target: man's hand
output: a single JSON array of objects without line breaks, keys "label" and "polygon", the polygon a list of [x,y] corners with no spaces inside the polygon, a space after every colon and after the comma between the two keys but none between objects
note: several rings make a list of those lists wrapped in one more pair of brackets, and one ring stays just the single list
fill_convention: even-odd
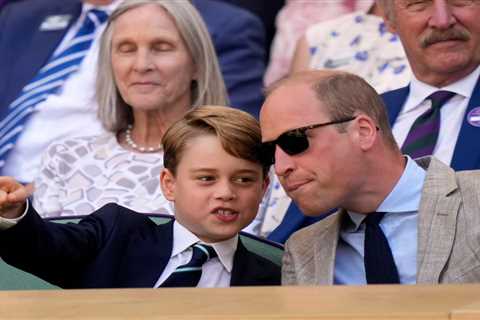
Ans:
[{"label": "man's hand", "polygon": [[25,186],[19,183],[10,177],[0,176],[0,217],[7,218],[11,219],[16,218],[22,215],[25,207],[26,200],[33,192],[33,185],[29,184]]}]

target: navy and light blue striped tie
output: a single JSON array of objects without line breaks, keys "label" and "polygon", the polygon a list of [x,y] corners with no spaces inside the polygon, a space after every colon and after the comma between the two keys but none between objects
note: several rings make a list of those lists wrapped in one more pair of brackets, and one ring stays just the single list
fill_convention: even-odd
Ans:
[{"label": "navy and light blue striped tie", "polygon": [[87,53],[95,37],[95,29],[107,20],[108,16],[104,11],[93,9],[88,12],[83,24],[64,50],[53,55],[39,72],[22,90],[18,98],[9,105],[5,117],[0,120],[0,175],[8,154],[14,146],[30,116],[35,110],[35,106],[46,99],[49,95],[57,93],[64,83],[67,78],[78,70],[81,62]]},{"label": "navy and light blue striped tie", "polygon": [[410,155],[413,159],[425,156],[432,155],[437,142],[440,128],[440,110],[443,105],[455,95],[455,93],[443,90],[432,93],[426,100],[431,100],[431,108],[429,109],[417,118],[410,129],[406,139],[402,147],[402,153]]},{"label": "navy and light blue striped tie", "polygon": [[175,271],[159,286],[161,287],[196,287],[201,277],[203,264],[209,260],[217,256],[217,255],[213,247],[197,243],[193,247],[193,251],[191,260],[186,264],[177,267]]}]

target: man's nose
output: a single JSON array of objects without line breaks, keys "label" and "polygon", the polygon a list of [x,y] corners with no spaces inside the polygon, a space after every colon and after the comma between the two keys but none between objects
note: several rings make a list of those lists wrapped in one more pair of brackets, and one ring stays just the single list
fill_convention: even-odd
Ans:
[{"label": "man's nose", "polygon": [[454,10],[447,0],[434,0],[432,4],[431,10],[431,16],[429,22],[429,26],[433,28],[440,29],[447,29],[456,23],[456,19],[453,10]]},{"label": "man's nose", "polygon": [[289,155],[278,146],[276,146],[275,153],[275,165],[274,163],[275,173],[279,176],[287,176],[294,168],[294,162],[292,158],[293,157]]}]

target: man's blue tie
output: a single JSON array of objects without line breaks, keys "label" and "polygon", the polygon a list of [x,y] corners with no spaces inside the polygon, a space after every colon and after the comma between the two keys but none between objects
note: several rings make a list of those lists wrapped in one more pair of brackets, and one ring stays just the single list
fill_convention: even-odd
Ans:
[{"label": "man's blue tie", "polygon": [[217,255],[213,247],[197,243],[193,247],[193,251],[191,260],[186,264],[179,266],[159,287],[196,287],[201,277],[203,264],[209,260],[217,256]]},{"label": "man's blue tie", "polygon": [[93,9],[88,12],[83,24],[64,50],[50,57],[46,64],[32,80],[22,90],[18,98],[10,104],[4,118],[0,120],[0,175],[6,159],[9,153],[15,144],[30,116],[35,110],[35,106],[46,99],[49,95],[57,93],[69,76],[78,70],[81,62],[87,53],[95,37],[94,30],[107,20],[108,16],[104,11]]},{"label": "man's blue tie", "polygon": [[399,284],[399,275],[390,246],[379,224],[385,213],[383,212],[374,212],[368,214],[364,221],[366,227],[365,231],[364,250],[364,261],[367,284]]}]

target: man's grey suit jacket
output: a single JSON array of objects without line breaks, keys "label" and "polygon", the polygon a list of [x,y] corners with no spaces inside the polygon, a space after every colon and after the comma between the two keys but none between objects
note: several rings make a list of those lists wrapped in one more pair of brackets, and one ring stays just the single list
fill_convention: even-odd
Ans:
[{"label": "man's grey suit jacket", "polygon": [[[424,158],[417,161],[427,172],[426,179],[423,187],[419,211],[418,226],[417,274],[417,283],[467,283],[480,282],[480,170],[457,172],[434,158]],[[282,269],[282,285],[324,285],[333,284],[334,276],[334,263],[342,218],[346,214],[345,210],[340,210],[330,216],[314,224],[295,233],[286,243]]]}]

